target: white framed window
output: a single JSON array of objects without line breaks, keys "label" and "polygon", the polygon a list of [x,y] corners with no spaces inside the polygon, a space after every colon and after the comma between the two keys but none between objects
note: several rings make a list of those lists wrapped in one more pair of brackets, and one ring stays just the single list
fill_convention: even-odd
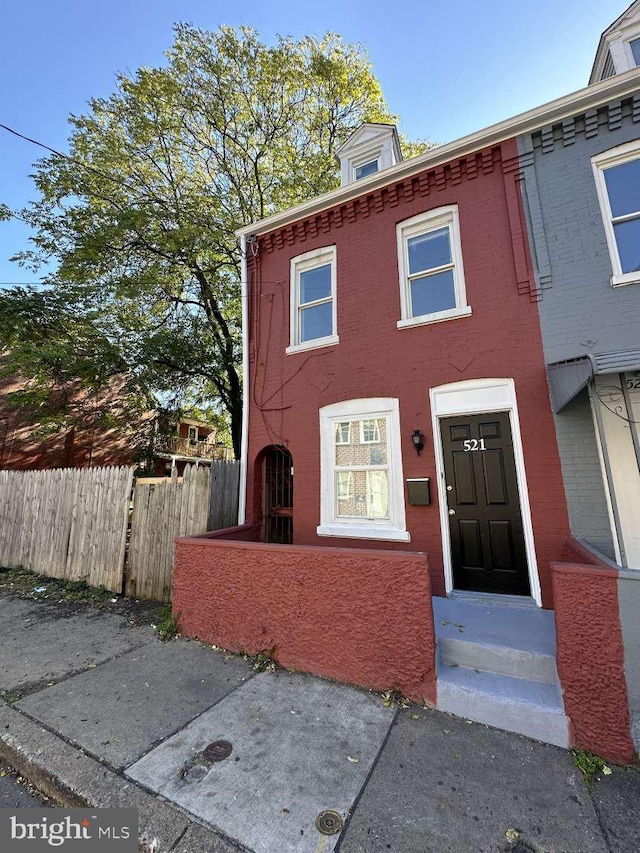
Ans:
[{"label": "white framed window", "polygon": [[396,325],[401,328],[446,320],[471,314],[471,309],[466,302],[466,292],[460,240],[459,218],[457,205],[431,210],[397,224],[397,239],[401,308],[401,318]]},{"label": "white framed window", "polygon": [[[345,401],[320,408],[321,468],[321,519],[317,531],[318,535],[351,538],[377,539],[395,541],[411,541],[406,525],[400,437],[399,408],[398,400],[394,398],[371,398]],[[350,443],[342,441],[346,422],[349,426]]]},{"label": "white framed window", "polygon": [[613,271],[611,282],[613,286],[624,285],[640,281],[640,139],[594,156],[592,161],[598,194]]},{"label": "white framed window", "polygon": [[627,42],[631,55],[633,62],[632,66],[640,66],[640,37],[635,37]]},{"label": "white framed window", "polygon": [[347,421],[343,422],[337,422],[335,426],[336,432],[336,444],[349,445],[351,440],[351,422]]},{"label": "white framed window", "polygon": [[378,421],[375,419],[369,419],[360,421],[360,440],[362,444],[376,443],[380,442],[380,434]]},{"label": "white framed window", "polygon": [[371,159],[359,165],[354,165],[354,179],[359,180],[370,175],[377,173],[379,170],[379,159],[376,157],[375,159]]},{"label": "white framed window", "polygon": [[290,266],[290,319],[291,331],[290,346],[286,348],[286,353],[297,352],[338,343],[336,319],[336,246],[330,246],[305,253],[291,259]]}]

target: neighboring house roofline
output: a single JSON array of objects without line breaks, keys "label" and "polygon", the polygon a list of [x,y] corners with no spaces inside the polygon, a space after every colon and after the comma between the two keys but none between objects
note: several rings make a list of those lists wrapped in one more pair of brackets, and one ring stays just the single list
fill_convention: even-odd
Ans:
[{"label": "neighboring house roofline", "polygon": [[609,47],[607,41],[607,36],[617,28],[628,14],[632,11],[633,8],[640,5],[640,0],[634,0],[603,32],[599,40],[588,84],[592,85],[599,75],[604,64]]},{"label": "neighboring house roofline", "polygon": [[525,112],[449,143],[433,148],[422,154],[358,181],[341,187],[281,212],[238,229],[235,233],[239,237],[258,236],[333,206],[372,192],[389,184],[471,153],[562,120],[580,112],[605,104],[610,101],[630,95],[640,87],[640,68],[635,68]]}]

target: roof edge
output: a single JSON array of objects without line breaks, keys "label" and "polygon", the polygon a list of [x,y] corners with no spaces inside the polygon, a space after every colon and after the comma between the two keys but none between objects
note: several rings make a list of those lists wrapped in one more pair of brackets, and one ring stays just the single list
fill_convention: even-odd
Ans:
[{"label": "roof edge", "polygon": [[608,102],[613,99],[631,94],[640,87],[640,68],[636,68],[592,85],[453,141],[431,149],[424,153],[361,180],[344,186],[236,230],[235,236],[260,235],[331,207],[338,203],[350,200],[383,187],[396,180],[400,180],[458,157],[561,120],[573,114]]}]

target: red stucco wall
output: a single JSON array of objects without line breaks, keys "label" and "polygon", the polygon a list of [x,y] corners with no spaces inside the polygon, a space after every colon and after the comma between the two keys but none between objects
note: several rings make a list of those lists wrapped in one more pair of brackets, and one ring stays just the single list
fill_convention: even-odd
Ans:
[{"label": "red stucco wall", "polygon": [[[250,653],[271,652],[283,666],[378,690],[396,688],[414,700],[435,704],[435,645],[428,565],[424,554],[271,545],[229,540],[222,535],[177,540],[173,585],[173,605],[182,633],[233,651]],[[250,536],[250,527],[239,532]]]},{"label": "red stucco wall", "polygon": [[590,750],[613,761],[628,762],[634,759],[634,748],[630,734],[630,719],[624,665],[624,653],[618,606],[618,580],[616,571],[607,568],[573,563],[553,563],[553,577],[557,642],[557,664],[564,695],[565,712],[571,720],[572,742],[577,747]]},{"label": "red stucco wall", "polygon": [[[564,490],[548,394],[536,301],[535,280],[529,259],[517,179],[517,147],[514,140],[409,179],[260,238],[258,256],[248,259],[251,282],[249,447],[248,456],[248,520],[260,521],[262,510],[262,473],[255,461],[264,446],[284,444],[292,454],[295,472],[293,527],[295,544],[424,551],[429,555],[434,594],[444,594],[443,563],[429,389],[445,383],[486,377],[511,377],[515,381],[536,549],[545,606],[552,606],[551,561],[561,559],[562,542],[569,533]],[[319,408],[338,401],[378,396],[399,398],[404,478],[432,477],[432,506],[406,507],[410,544],[319,538],[315,532],[320,520]],[[399,329],[400,305],[395,224],[419,213],[450,204],[458,204],[467,297],[473,315],[430,325]],[[325,245],[337,246],[337,346],[288,355],[290,258]],[[427,444],[418,457],[409,436],[416,427],[424,433]]]}]

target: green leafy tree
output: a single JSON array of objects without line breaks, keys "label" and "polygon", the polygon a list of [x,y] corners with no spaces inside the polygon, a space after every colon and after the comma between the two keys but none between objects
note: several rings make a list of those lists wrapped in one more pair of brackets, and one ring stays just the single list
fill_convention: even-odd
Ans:
[{"label": "green leafy tree", "polygon": [[[179,24],[164,68],[142,68],[133,76],[119,75],[115,92],[108,98],[91,100],[87,114],[72,117],[68,156],[54,153],[37,162],[34,179],[41,198],[19,213],[34,229],[33,249],[16,256],[21,264],[37,269],[46,262],[57,270],[46,279],[47,295],[23,288],[0,301],[0,311],[13,316],[15,361],[25,374],[43,381],[52,373],[45,362],[54,348],[58,366],[90,383],[121,372],[133,388],[154,393],[187,392],[192,403],[217,401],[228,413],[234,452],[239,456],[242,411],[240,257],[234,234],[236,228],[338,186],[336,150],[362,121],[394,121],[364,51],[331,33],[322,38],[279,38],[274,46],[263,45],[254,29],[222,27],[214,33]],[[35,304],[37,316],[46,315],[46,332],[28,319]]]}]

